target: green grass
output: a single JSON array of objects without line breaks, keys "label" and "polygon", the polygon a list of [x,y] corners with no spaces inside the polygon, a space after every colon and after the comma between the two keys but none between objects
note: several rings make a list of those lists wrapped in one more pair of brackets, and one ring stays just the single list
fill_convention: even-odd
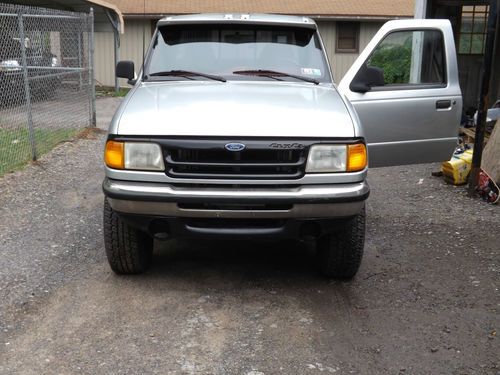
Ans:
[{"label": "green grass", "polygon": [[[21,168],[32,160],[31,155],[31,147],[29,139],[29,135],[27,129],[0,129],[0,177],[9,172],[17,170]],[[38,158],[52,149],[60,142],[74,138],[82,129],[76,129],[62,128],[60,129],[35,129],[34,135],[35,139],[37,156]]]},{"label": "green grass", "polygon": [[127,93],[131,90],[127,88],[121,88],[118,93],[113,92],[113,96],[118,97],[123,97],[127,95]]},{"label": "green grass", "polygon": [[96,96],[99,97],[124,97],[130,90],[130,88],[120,88],[117,94],[114,90],[114,88],[108,87],[99,87],[101,88],[96,88]]}]

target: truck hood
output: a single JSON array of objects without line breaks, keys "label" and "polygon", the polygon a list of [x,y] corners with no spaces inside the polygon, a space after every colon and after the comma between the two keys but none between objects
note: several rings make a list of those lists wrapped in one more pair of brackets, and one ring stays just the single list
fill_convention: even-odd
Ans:
[{"label": "truck hood", "polygon": [[117,112],[110,127],[110,133],[126,135],[203,136],[215,136],[246,137],[250,136],[273,137],[354,137],[355,133],[353,122],[341,97],[332,86],[317,86],[310,84],[279,82],[200,82],[176,82],[142,83],[131,92],[124,101]]}]

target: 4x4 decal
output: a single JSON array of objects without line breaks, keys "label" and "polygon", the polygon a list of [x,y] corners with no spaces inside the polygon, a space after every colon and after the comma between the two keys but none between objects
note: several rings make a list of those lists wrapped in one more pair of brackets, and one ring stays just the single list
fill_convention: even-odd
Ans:
[{"label": "4x4 decal", "polygon": [[272,143],[267,146],[271,148],[282,149],[304,149],[305,147],[306,146],[300,143]]}]

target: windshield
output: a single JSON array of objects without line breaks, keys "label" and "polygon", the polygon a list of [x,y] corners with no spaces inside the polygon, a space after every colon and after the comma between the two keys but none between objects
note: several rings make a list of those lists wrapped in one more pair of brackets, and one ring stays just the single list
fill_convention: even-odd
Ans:
[{"label": "windshield", "polygon": [[[315,30],[304,28],[263,25],[233,25],[189,25],[160,27],[147,62],[145,72],[146,76],[157,75],[147,79],[164,80],[208,79],[201,76],[160,75],[157,73],[181,70],[216,75],[230,80],[299,81],[294,75],[308,78],[323,82],[331,82],[322,48]],[[250,71],[264,70],[285,73],[277,76]],[[247,74],[240,74],[243,70]]]}]

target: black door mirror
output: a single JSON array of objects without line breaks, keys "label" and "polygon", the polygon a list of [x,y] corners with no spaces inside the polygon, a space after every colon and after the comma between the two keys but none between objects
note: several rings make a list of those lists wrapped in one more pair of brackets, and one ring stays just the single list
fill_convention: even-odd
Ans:
[{"label": "black door mirror", "polygon": [[133,81],[135,77],[135,73],[134,62],[132,61],[119,61],[116,66],[116,70],[115,72],[117,77],[120,78],[124,78],[130,81]]},{"label": "black door mirror", "polygon": [[384,78],[383,69],[376,67],[371,66],[363,65],[354,78],[350,85],[350,90],[354,92],[358,92],[363,93],[370,91],[373,86],[384,86]]}]

